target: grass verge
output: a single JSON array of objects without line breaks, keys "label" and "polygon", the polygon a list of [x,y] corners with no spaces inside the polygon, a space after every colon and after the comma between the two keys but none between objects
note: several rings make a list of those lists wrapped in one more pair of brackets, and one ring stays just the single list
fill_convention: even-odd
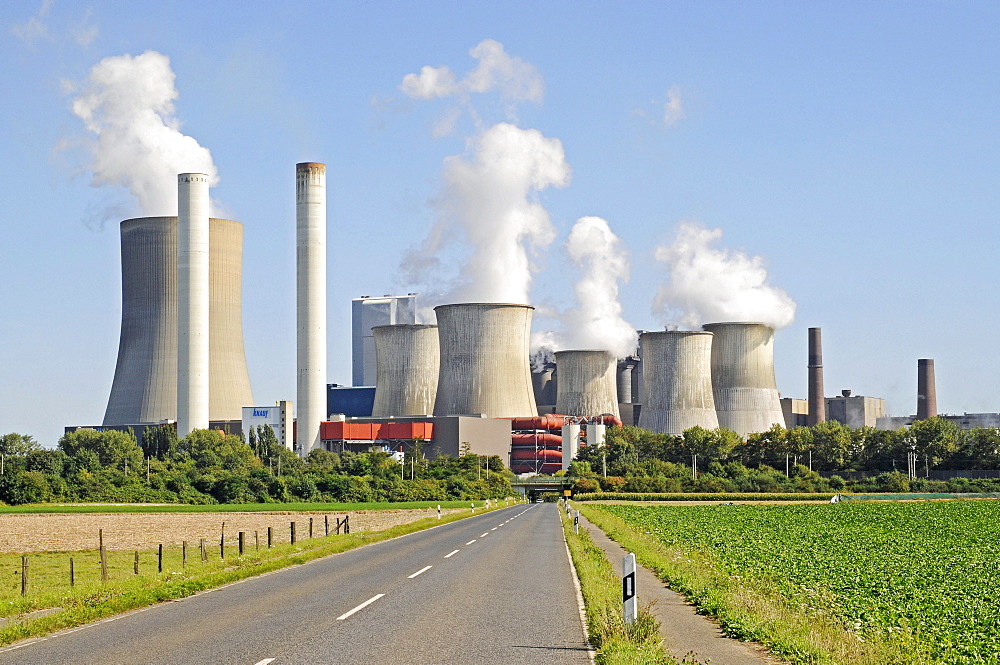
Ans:
[{"label": "grass verge", "polygon": [[473,503],[478,509],[486,505],[484,500],[472,501],[457,500],[453,501],[422,501],[389,503],[383,502],[353,503],[269,503],[247,504],[209,504],[203,505],[173,504],[33,504],[12,506],[0,505],[0,514],[27,514],[50,513],[70,514],[77,513],[207,513],[255,512],[339,512],[435,508],[439,505],[444,509],[470,508]]},{"label": "grass verge", "polygon": [[581,513],[624,547],[635,553],[638,561],[697,606],[699,612],[716,617],[728,636],[763,644],[775,655],[797,665],[915,665],[926,661],[901,634],[899,642],[862,640],[833,617],[802,612],[795,604],[777,593],[767,580],[736,578],[725,573],[710,553],[665,545],[633,529],[624,521],[594,506],[581,505]]},{"label": "grass verge", "polygon": [[670,665],[678,662],[666,654],[658,629],[658,620],[645,608],[640,608],[636,622],[630,625],[625,623],[622,615],[621,580],[601,548],[594,544],[585,528],[578,535],[573,532],[572,521],[566,518],[564,511],[560,508],[560,515],[569,550],[579,579],[584,600],[588,634],[591,642],[597,650],[595,661],[598,665]]},{"label": "grass verge", "polygon": [[[202,591],[345,551],[481,514],[482,510],[445,515],[440,519],[430,517],[376,532],[366,531],[322,537],[301,541],[294,545],[285,544],[224,559],[215,559],[190,565],[184,570],[133,576],[129,579],[113,579],[106,583],[97,582],[78,585],[72,589],[49,592],[42,590],[37,595],[11,601],[3,613],[9,615],[58,606],[59,611],[43,616],[15,622],[0,628],[0,646],[31,637],[38,637],[124,612],[166,601],[187,597]],[[156,556],[146,551],[147,556]]]}]

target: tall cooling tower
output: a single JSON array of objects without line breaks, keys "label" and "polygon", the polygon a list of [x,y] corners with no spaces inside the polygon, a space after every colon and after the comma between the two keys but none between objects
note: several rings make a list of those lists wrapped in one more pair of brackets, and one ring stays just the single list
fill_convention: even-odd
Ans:
[{"label": "tall cooling tower", "polygon": [[437,325],[399,324],[373,327],[377,367],[376,389],[372,417],[428,415],[433,413],[438,382],[439,364],[439,346]]},{"label": "tall cooling tower", "polygon": [[713,333],[699,331],[642,332],[640,339],[644,367],[645,399],[639,418],[639,426],[653,431],[679,436],[687,429],[697,426],[712,430],[719,427],[712,381],[712,363]]},{"label": "tall cooling tower", "polygon": [[767,431],[774,424],[785,425],[775,380],[773,358],[774,329],[761,323],[713,323],[702,326],[705,330],[714,333],[711,357],[711,367],[714,399],[720,426],[734,430],[744,438],[750,433]]},{"label": "tall cooling tower", "polygon": [[296,164],[296,257],[297,293],[297,409],[296,440],[299,454],[304,457],[312,450],[320,446],[320,423],[327,418],[326,385],[327,358],[326,299],[326,240],[327,236],[326,165],[308,162]]},{"label": "tall cooling tower", "polygon": [[[122,319],[120,345],[113,384],[103,424],[118,425],[177,420],[178,338],[178,217],[147,217],[125,220],[120,224],[122,271]],[[245,357],[242,327],[242,225],[235,221],[211,218],[209,222],[209,420],[241,420],[243,406],[254,404]]]},{"label": "tall cooling tower", "polygon": [[495,418],[536,416],[529,360],[529,339],[533,306],[517,304],[466,303],[439,306],[435,308],[438,326],[441,360],[434,415],[484,414]]},{"label": "tall cooling tower", "polygon": [[609,414],[619,417],[616,375],[617,364],[614,354],[601,350],[569,350],[555,352],[555,360],[558,374],[556,412],[562,414],[588,417]]}]

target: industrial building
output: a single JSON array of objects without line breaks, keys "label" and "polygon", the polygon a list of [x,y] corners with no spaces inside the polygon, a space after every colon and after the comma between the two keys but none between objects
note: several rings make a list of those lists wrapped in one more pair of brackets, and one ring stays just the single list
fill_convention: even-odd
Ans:
[{"label": "industrial building", "polygon": [[274,406],[265,406],[243,407],[242,412],[241,432],[248,432],[262,426],[268,426],[273,430],[279,443],[290,450],[296,450],[294,443],[294,420],[292,403],[287,401],[280,401]]},{"label": "industrial building", "polygon": [[511,445],[511,420],[501,419],[467,416],[421,417],[383,419],[375,418],[344,418],[321,423],[322,448],[335,452],[350,450],[358,452],[374,448],[388,451],[399,450],[401,446],[407,450],[419,440],[425,458],[432,459],[444,455],[454,457],[461,456],[467,443],[469,453],[487,456],[497,455],[508,464]]},{"label": "industrial building", "polygon": [[411,293],[403,296],[386,295],[380,297],[364,296],[352,300],[352,385],[357,386],[375,386],[377,379],[376,351],[373,328],[379,326],[416,323],[416,293]]}]

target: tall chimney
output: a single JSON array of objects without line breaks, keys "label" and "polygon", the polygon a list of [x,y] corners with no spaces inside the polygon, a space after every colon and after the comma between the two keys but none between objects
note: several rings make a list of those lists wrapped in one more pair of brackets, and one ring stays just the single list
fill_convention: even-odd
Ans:
[{"label": "tall chimney", "polygon": [[918,359],[918,366],[917,409],[916,420],[922,420],[937,416],[936,393],[934,359]]},{"label": "tall chimney", "polygon": [[323,163],[298,163],[296,167],[296,212],[297,328],[297,432],[296,437],[299,454],[304,457],[312,450],[320,446],[320,422],[326,419],[326,372],[327,358],[326,335],[326,167]]},{"label": "tall chimney", "polygon": [[207,429],[209,425],[209,314],[209,177],[205,174],[187,173],[178,175],[178,338],[177,431],[179,437],[185,437],[196,429]]},{"label": "tall chimney", "polygon": [[826,409],[824,393],[821,327],[808,328],[808,403],[807,426],[814,426],[819,423],[826,421]]}]

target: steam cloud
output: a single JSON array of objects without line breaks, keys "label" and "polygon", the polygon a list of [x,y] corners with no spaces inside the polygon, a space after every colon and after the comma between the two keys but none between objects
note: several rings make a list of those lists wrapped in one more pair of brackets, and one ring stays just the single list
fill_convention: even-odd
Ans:
[{"label": "steam cloud", "polygon": [[663,318],[663,323],[677,323],[694,328],[708,322],[762,322],[777,329],[793,322],[796,304],[785,291],[767,284],[768,277],[763,258],[759,256],[750,257],[743,252],[713,247],[722,237],[722,229],[709,230],[696,223],[685,222],[679,226],[677,237],[671,245],[656,247],[655,258],[665,263],[669,270],[669,279],[659,290],[652,309]]},{"label": "steam cloud", "polygon": [[458,278],[444,296],[446,302],[501,302],[528,303],[533,271],[529,251],[549,245],[556,237],[546,209],[537,201],[537,193],[551,187],[563,187],[570,181],[570,170],[560,141],[544,137],[538,130],[526,130],[507,123],[500,123],[488,129],[476,139],[472,154],[451,156],[445,159],[442,172],[443,188],[438,204],[439,217],[421,248],[406,257],[403,270],[414,281],[425,282],[429,274],[442,266],[439,255],[442,250],[461,242],[471,248],[471,254],[461,265]]},{"label": "steam cloud", "polygon": [[173,101],[179,96],[168,57],[155,51],[147,51],[139,56],[124,55],[105,58],[92,68],[84,85],[78,89],[72,103],[72,110],[96,137],[89,145],[93,186],[113,185],[127,188],[136,198],[143,212],[148,215],[175,215],[177,211],[176,175],[180,173],[193,172],[208,174],[211,184],[218,183],[218,175],[209,150],[181,132]]},{"label": "steam cloud", "polygon": [[540,347],[547,346],[555,350],[566,349],[601,349],[610,351],[620,358],[635,353],[637,332],[634,327],[622,318],[622,308],[618,298],[619,283],[629,280],[629,269],[627,251],[604,219],[597,217],[583,217],[577,221],[570,233],[566,246],[569,256],[582,271],[582,277],[574,286],[577,306],[558,317],[562,321],[563,332],[533,337],[533,343]]}]

